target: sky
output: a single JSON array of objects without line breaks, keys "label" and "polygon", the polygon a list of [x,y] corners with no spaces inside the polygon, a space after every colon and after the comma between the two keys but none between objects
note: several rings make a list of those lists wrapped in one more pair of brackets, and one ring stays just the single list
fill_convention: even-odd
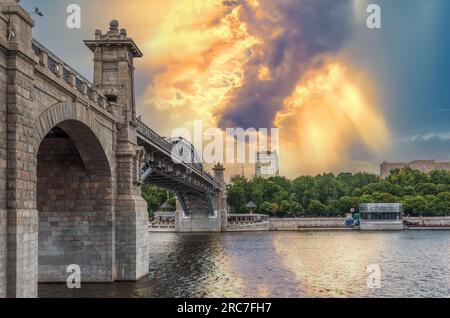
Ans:
[{"label": "sky", "polygon": [[[150,126],[163,135],[170,135],[173,129],[179,127],[191,128],[195,120],[202,120],[204,127],[235,128],[280,128],[280,160],[282,174],[289,177],[327,172],[358,171],[378,172],[381,161],[410,161],[416,159],[450,160],[450,28],[450,0],[236,0],[129,0],[91,0],[26,0],[20,2],[31,12],[36,5],[44,14],[43,18],[35,16],[34,37],[88,78],[92,78],[92,56],[81,40],[93,38],[95,29],[107,30],[110,19],[118,19],[144,53],[144,57],[136,62],[136,92],[139,112]],[[82,26],[79,30],[66,28],[66,8],[72,2],[81,6]],[[366,8],[369,3],[377,3],[381,9],[382,29],[368,29]]]}]

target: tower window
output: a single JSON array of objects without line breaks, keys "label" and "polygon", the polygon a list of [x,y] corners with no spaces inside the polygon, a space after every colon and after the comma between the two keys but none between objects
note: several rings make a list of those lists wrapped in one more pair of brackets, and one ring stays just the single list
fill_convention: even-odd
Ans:
[{"label": "tower window", "polygon": [[108,102],[113,103],[117,103],[117,96],[113,95],[107,95],[106,97]]}]

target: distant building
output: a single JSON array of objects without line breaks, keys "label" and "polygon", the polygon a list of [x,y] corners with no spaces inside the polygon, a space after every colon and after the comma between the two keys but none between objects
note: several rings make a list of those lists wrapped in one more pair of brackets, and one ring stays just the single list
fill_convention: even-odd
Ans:
[{"label": "distant building", "polygon": [[403,208],[402,204],[380,203],[371,203],[367,204],[359,204],[360,216],[360,229],[369,231],[372,230],[403,230]]},{"label": "distant building", "polygon": [[426,173],[430,172],[434,170],[443,170],[450,171],[450,162],[437,162],[433,160],[416,160],[409,163],[394,163],[384,162],[381,164],[380,171],[381,171],[380,175],[382,179],[387,178],[390,174],[392,170],[396,169],[400,169],[408,167]]},{"label": "distant building", "polygon": [[281,175],[280,174],[279,161],[279,157],[276,151],[263,151],[261,152],[257,152],[256,157],[256,177],[260,177],[267,178]]}]

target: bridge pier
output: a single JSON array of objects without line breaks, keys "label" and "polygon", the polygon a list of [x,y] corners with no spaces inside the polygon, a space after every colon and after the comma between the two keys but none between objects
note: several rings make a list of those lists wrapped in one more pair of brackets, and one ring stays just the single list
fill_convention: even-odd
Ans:
[{"label": "bridge pier", "polygon": [[135,281],[149,273],[149,246],[148,223],[148,213],[147,202],[142,198],[140,186],[141,185],[140,174],[140,165],[142,153],[130,140],[136,137],[135,129],[132,126],[128,125],[119,132],[119,138],[117,154],[117,181],[118,179],[117,189],[118,193],[116,203],[116,246],[117,280],[124,281]]},{"label": "bridge pier", "polygon": [[90,83],[70,67],[32,39],[33,20],[16,0],[2,0],[0,4],[0,60],[0,297],[37,297],[38,282],[65,282],[70,274],[66,269],[73,264],[80,266],[81,283],[98,282],[111,282],[117,280],[137,280],[149,271],[147,203],[141,198],[139,169],[143,150],[137,145],[133,83],[133,58],[142,56],[136,45],[126,34],[126,30],[118,30],[118,21],[113,21],[107,36],[96,31],[96,40],[85,43],[94,51],[94,84]]},{"label": "bridge pier", "polygon": [[[211,194],[209,199],[208,194],[190,193],[178,193],[177,198],[177,202],[175,226],[175,230],[178,232],[225,232],[227,227],[227,201],[226,186],[224,178],[224,166],[219,164],[214,167],[214,181],[221,186],[222,190]],[[212,204],[208,204],[210,199]]]},{"label": "bridge pier", "polygon": [[[3,255],[0,267],[0,286],[7,286],[0,293],[9,297],[32,297],[37,295],[37,284],[38,270],[37,266],[38,218],[35,196],[35,171],[36,159],[33,155],[33,110],[30,92],[34,82],[33,73],[35,62],[31,46],[31,31],[34,23],[25,11],[14,1],[1,2],[0,8],[2,16],[0,30],[8,30],[8,34],[1,33],[0,42],[2,46],[7,45],[9,49],[6,53],[3,49],[0,55],[0,80],[4,89],[0,90],[3,100],[1,104],[3,127],[6,127],[6,138],[2,140],[1,166],[3,170],[1,184],[6,185],[2,192],[6,194],[6,198],[2,197],[1,204],[6,211],[2,213],[4,218],[0,221],[3,228],[0,232],[6,233],[6,243],[3,235],[3,242],[0,246]],[[4,256],[6,246],[6,263]]]}]

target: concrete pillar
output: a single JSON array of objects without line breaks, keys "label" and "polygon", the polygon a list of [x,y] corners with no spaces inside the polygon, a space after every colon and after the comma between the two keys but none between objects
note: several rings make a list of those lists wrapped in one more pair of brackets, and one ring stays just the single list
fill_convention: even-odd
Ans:
[{"label": "concrete pillar", "polygon": [[[210,194],[210,196],[206,193],[178,193],[177,205],[175,223],[175,230],[178,232],[225,232],[227,229],[227,201],[226,186],[224,176],[224,169],[223,165],[219,164],[214,167],[214,181],[222,186],[222,191]],[[189,211],[186,214],[179,200],[183,200]],[[212,200],[212,207],[215,211],[212,211],[209,203],[210,198]]]},{"label": "concrete pillar", "polygon": [[64,68],[63,64],[59,63],[57,63],[56,68],[56,75],[59,77],[63,77],[64,72]]},{"label": "concrete pillar", "polygon": [[40,53],[39,60],[40,65],[46,68],[48,67],[48,52],[44,51],[43,51]]},{"label": "concrete pillar", "polygon": [[139,279],[148,274],[149,268],[149,248],[148,209],[146,201],[142,198],[140,186],[142,185],[136,175],[136,170],[140,165],[139,157],[136,151],[138,146],[129,140],[135,140],[136,128],[128,125],[119,132],[119,137],[118,148],[116,153],[117,171],[116,226],[116,256],[117,280],[126,281],[134,281]]},{"label": "concrete pillar", "polygon": [[175,231],[177,232],[181,232],[182,220],[183,215],[183,211],[182,207],[178,198],[176,198],[176,202],[175,221]]},{"label": "concrete pillar", "polygon": [[[7,155],[6,132],[6,54],[0,49],[0,298],[6,297],[6,275],[7,243],[7,235],[6,220],[7,216],[6,209],[6,166]],[[4,47],[8,45],[6,33],[0,31],[0,46]],[[0,29],[5,30],[7,29],[6,21],[7,21],[6,17],[0,12]]]},{"label": "concrete pillar", "polygon": [[[36,297],[38,275],[37,270],[38,222],[35,185],[36,175],[36,162],[33,146],[33,116],[30,97],[33,84],[33,69],[39,60],[34,55],[31,45],[33,21],[24,9],[20,7],[17,1],[1,1],[0,6],[0,11],[3,16],[7,16],[10,22],[7,26],[9,37],[1,42],[8,52],[6,59],[6,67],[1,71],[6,73],[6,133],[6,149],[7,172],[6,176],[7,252],[7,297]],[[1,271],[4,271],[5,263],[1,260],[4,256],[0,253],[0,295],[5,293],[1,289],[4,281]],[[4,232],[5,227],[4,220],[1,216],[6,212],[0,211],[0,233]],[[4,249],[4,234],[0,234],[0,250]],[[0,168],[4,169],[4,161],[0,161]],[[5,81],[5,73],[1,76]],[[2,156],[6,155],[3,148]],[[5,104],[0,107],[5,110]],[[0,183],[0,187],[5,186]]]},{"label": "concrete pillar", "polygon": [[68,83],[71,87],[75,87],[76,85],[76,75],[72,73],[70,73],[69,76]]},{"label": "concrete pillar", "polygon": [[83,96],[87,96],[88,92],[88,88],[86,83],[83,82],[81,85],[81,92]]},{"label": "concrete pillar", "polygon": [[220,226],[222,233],[227,231],[228,216],[227,193],[225,180],[224,175],[225,167],[221,164],[217,164],[213,169],[214,173],[214,181],[220,184],[223,190],[215,194],[214,202],[215,208],[217,212],[220,217]]},{"label": "concrete pillar", "polygon": [[[0,298],[6,297],[6,289],[7,281],[6,283],[7,269],[6,265],[7,255],[7,227],[6,191],[7,161],[7,144],[6,121],[7,114],[6,107],[6,56],[0,52]],[[0,35],[0,41],[6,41],[6,36],[2,32]],[[3,29],[3,24],[0,28]],[[0,16],[0,22],[2,21]]]}]

